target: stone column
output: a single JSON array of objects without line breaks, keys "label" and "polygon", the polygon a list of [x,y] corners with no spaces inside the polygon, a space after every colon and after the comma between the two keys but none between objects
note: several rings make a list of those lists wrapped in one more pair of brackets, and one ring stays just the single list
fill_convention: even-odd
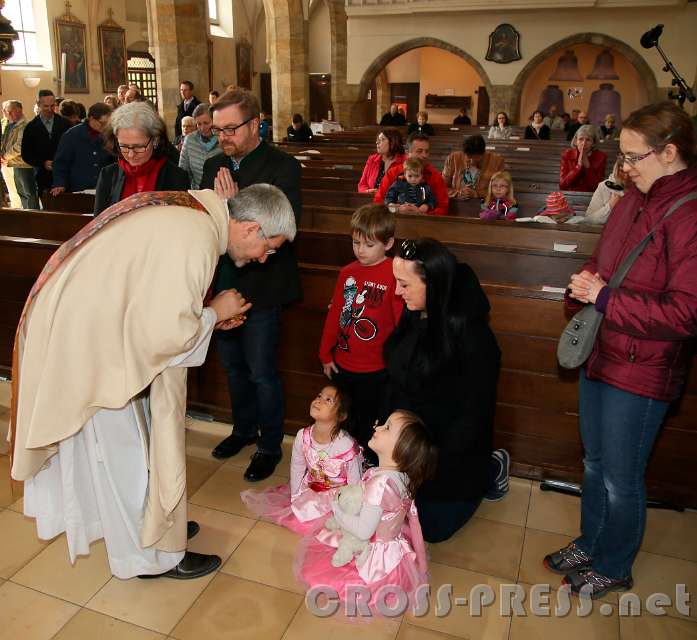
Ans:
[{"label": "stone column", "polygon": [[266,25],[270,49],[267,53],[271,70],[273,123],[274,140],[279,141],[284,137],[286,129],[294,113],[306,113],[309,102],[309,85],[307,55],[307,25],[300,0],[272,0],[264,5],[267,10]]},{"label": "stone column", "polygon": [[346,83],[347,71],[347,19],[344,0],[326,0],[329,13],[331,45],[331,94],[334,111],[334,119],[342,124],[346,128],[353,126],[352,119],[352,106],[355,101],[355,91],[351,91]]},{"label": "stone column", "polygon": [[498,112],[503,111],[507,113],[511,122],[517,122],[519,115],[517,112],[517,108],[514,103],[514,87],[510,85],[492,85],[490,92],[490,110],[488,122],[495,122],[495,117]]},{"label": "stone column", "polygon": [[179,89],[181,81],[186,80],[193,82],[195,88],[194,93],[202,102],[206,102],[209,89],[208,26],[205,4],[202,0],[149,0],[149,25],[152,33],[151,52],[156,61],[159,110],[167,125],[172,136],[177,107],[181,100]]}]

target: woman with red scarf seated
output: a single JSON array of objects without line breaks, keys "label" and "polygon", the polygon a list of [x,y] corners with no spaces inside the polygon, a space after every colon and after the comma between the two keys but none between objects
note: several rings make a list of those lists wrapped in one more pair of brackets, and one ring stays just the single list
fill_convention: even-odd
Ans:
[{"label": "woman with red scarf seated", "polygon": [[117,156],[117,162],[102,168],[96,185],[95,216],[113,204],[135,193],[151,191],[186,191],[191,187],[188,173],[167,157],[169,144],[164,121],[146,102],[133,102],[121,106],[112,116],[105,134],[107,144]]}]

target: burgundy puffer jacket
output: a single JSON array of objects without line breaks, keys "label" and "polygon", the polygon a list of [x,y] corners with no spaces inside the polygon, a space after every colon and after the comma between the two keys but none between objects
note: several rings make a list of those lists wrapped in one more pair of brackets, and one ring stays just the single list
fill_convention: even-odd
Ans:
[{"label": "burgundy puffer jacket", "polygon": [[[637,259],[619,288],[611,291],[604,318],[594,349],[586,364],[587,376],[639,395],[665,401],[678,397],[686,377],[690,358],[688,338],[697,335],[697,199],[683,205],[659,226],[642,254]],[[657,180],[646,195],[634,188],[627,190],[612,212],[592,257],[582,269],[599,275],[607,282],[624,259],[660,220],[674,202],[697,189],[697,166]],[[567,303],[574,311],[578,308],[567,295]]]}]

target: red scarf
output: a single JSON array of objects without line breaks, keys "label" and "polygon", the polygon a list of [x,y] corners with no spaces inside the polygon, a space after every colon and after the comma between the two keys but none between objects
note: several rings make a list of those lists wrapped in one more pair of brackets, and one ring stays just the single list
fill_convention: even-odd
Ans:
[{"label": "red scarf", "polygon": [[151,192],[156,190],[156,184],[159,171],[166,162],[166,156],[158,158],[151,158],[143,164],[136,166],[132,165],[122,158],[118,158],[118,164],[125,174],[124,186],[121,195],[122,200],[134,194],[144,192]]}]

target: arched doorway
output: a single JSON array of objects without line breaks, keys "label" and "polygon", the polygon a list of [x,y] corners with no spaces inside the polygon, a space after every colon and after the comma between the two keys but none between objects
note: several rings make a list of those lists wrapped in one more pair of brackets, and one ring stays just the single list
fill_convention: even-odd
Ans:
[{"label": "arched doorway", "polygon": [[655,75],[643,57],[632,48],[617,39],[601,34],[586,33],[568,37],[548,47],[532,58],[514,81],[511,112],[522,123],[526,122],[532,111],[540,106],[540,102],[548,102],[550,93],[563,101],[564,110],[570,113],[574,109],[589,110],[599,114],[610,104],[609,112],[618,109],[620,117],[628,115],[632,110],[658,98],[658,87]]},{"label": "arched doorway", "polygon": [[[445,64],[441,61],[435,64],[431,61],[423,64],[424,73],[420,75],[419,108],[425,108],[425,94],[452,95],[460,96],[460,92],[476,84],[478,93],[471,92],[472,112],[476,116],[478,103],[486,97],[486,106],[482,107],[480,115],[485,123],[489,121],[489,113],[488,98],[491,94],[491,82],[484,69],[478,61],[462,49],[437,38],[423,37],[409,40],[389,48],[377,57],[365,71],[361,80],[359,92],[360,99],[369,102],[369,107],[365,113],[367,121],[374,122],[385,107],[384,99],[388,93],[384,85],[385,77],[390,84],[396,83],[390,76],[391,65],[397,78],[406,78],[403,72],[409,64],[398,64],[408,59],[413,64],[417,57],[425,56],[427,60],[437,57],[449,59]],[[451,121],[458,108],[428,109],[431,122]],[[453,65],[461,67],[460,72],[453,69]],[[408,113],[408,117],[413,118],[414,114]],[[484,87],[483,91],[479,91],[479,87]]]}]

